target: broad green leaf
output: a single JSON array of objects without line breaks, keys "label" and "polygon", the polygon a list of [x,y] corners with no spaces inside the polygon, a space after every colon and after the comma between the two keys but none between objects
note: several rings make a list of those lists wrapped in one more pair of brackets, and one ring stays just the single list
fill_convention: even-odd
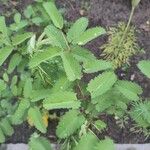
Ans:
[{"label": "broad green leaf", "polygon": [[63,61],[63,65],[67,76],[70,81],[73,81],[77,79],[81,79],[82,76],[81,67],[78,61],[73,57],[71,53],[65,52],[61,55]]},{"label": "broad green leaf", "polygon": [[38,90],[33,90],[31,95],[30,96],[31,102],[37,102],[38,101],[46,98],[49,97],[50,93],[51,95],[51,89],[42,89]]},{"label": "broad green leaf", "polygon": [[60,121],[57,127],[56,133],[59,138],[63,139],[68,137],[74,133],[84,124],[85,120],[84,116],[79,113],[79,111],[75,110],[71,110],[68,112],[63,116],[62,117],[60,120]]},{"label": "broad green leaf", "polygon": [[28,39],[33,35],[33,33],[27,32],[28,33],[18,34],[16,35],[11,38],[12,42],[13,45],[16,46],[22,43]]},{"label": "broad green leaf", "polygon": [[112,69],[112,63],[104,60],[94,60],[92,61],[87,61],[83,63],[84,72],[87,73],[92,73],[104,70],[111,69]]},{"label": "broad green leaf", "polygon": [[100,142],[96,145],[94,150],[115,150],[115,146],[112,140],[110,139],[106,139],[104,140],[98,141]]},{"label": "broad green leaf", "polygon": [[5,142],[5,137],[3,132],[1,128],[0,129],[0,144]]},{"label": "broad green leaf", "polygon": [[12,73],[17,66],[18,66],[22,59],[22,56],[20,54],[16,53],[11,57],[8,68],[8,71],[7,69],[8,74]]},{"label": "broad green leaf", "polygon": [[110,71],[109,72],[105,72],[101,74],[92,80],[90,82],[88,85],[87,89],[91,94],[92,98],[98,97],[99,96],[103,94],[109,90],[111,89],[111,88],[117,80],[117,78],[115,74],[113,73],[115,72]]},{"label": "broad green leaf", "polygon": [[52,150],[52,148],[49,140],[44,137],[41,137],[37,135],[36,136],[32,135],[31,137],[28,146],[29,144],[29,149],[32,150]]},{"label": "broad green leaf", "polygon": [[25,82],[23,93],[23,95],[25,98],[29,98],[31,96],[32,92],[32,79],[31,78],[27,78]]},{"label": "broad green leaf", "polygon": [[43,107],[48,110],[54,109],[65,108],[63,109],[70,108],[78,108],[80,107],[80,103],[77,99],[76,94],[72,92],[60,91],[56,92],[58,93],[54,93],[52,94],[47,98],[43,101]]},{"label": "broad green leaf", "polygon": [[63,28],[63,21],[64,23],[63,18],[61,14],[58,10],[53,2],[46,2],[42,4],[44,5],[43,6],[50,17],[52,21],[55,26],[61,29]]},{"label": "broad green leaf", "polygon": [[50,47],[46,49],[41,52],[37,52],[39,53],[34,54],[29,63],[29,67],[32,68],[37,66],[41,63],[53,58],[54,57],[58,56],[59,54],[60,56],[60,49],[57,47]]},{"label": "broad green leaf", "polygon": [[37,129],[43,133],[46,133],[46,127],[43,121],[42,116],[42,115],[39,108],[35,106],[36,107],[31,107],[28,112],[28,116],[32,121],[34,125]]},{"label": "broad green leaf", "polygon": [[21,124],[19,123],[23,122],[23,118],[25,114],[26,114],[28,109],[30,106],[30,102],[26,99],[21,99],[17,108],[16,109],[16,110],[13,116],[12,115],[12,120],[13,124]]},{"label": "broad green leaf", "polygon": [[0,66],[1,66],[11,53],[13,51],[13,47],[3,47],[5,48],[1,48],[0,51]]},{"label": "broad green leaf", "polygon": [[52,25],[50,25],[46,27],[44,31],[45,33],[48,37],[50,41],[53,46],[57,46],[61,48],[62,49],[68,49],[67,44],[67,40],[66,42],[65,36],[62,31],[58,29],[54,26]]},{"label": "broad green leaf", "polygon": [[[75,148],[72,149],[74,150],[94,150],[94,149],[98,143],[98,138],[94,135],[92,133],[88,133],[84,135],[83,135],[80,140],[78,144]],[[101,150],[100,148],[99,150]]]},{"label": "broad green leaf", "polygon": [[139,99],[138,95],[142,94],[143,91],[141,87],[137,84],[133,82],[122,80],[121,80],[117,82],[115,86],[125,97],[129,99],[134,101],[135,99],[135,101]]},{"label": "broad green leaf", "polygon": [[96,60],[96,58],[93,53],[92,54],[89,50],[79,46],[72,46],[71,49],[71,51],[75,59],[76,59],[80,62],[88,62],[86,61],[91,62],[95,60]]},{"label": "broad green leaf", "polygon": [[86,30],[79,38],[78,37],[74,43],[80,45],[84,45],[90,41],[96,38],[101,35],[106,33],[106,32],[103,28],[99,27],[94,27],[96,28],[93,28]]},{"label": "broad green leaf", "polygon": [[5,118],[1,120],[0,123],[0,127],[5,135],[7,136],[11,136],[14,132],[14,130],[11,125],[9,120],[7,119],[9,118]]},{"label": "broad green leaf", "polygon": [[68,41],[73,43],[77,39],[83,34],[86,29],[88,25],[88,19],[84,17],[82,17],[79,19],[72,25],[67,34],[67,37]]},{"label": "broad green leaf", "polygon": [[138,67],[141,71],[141,72],[147,76],[149,79],[150,77],[150,60],[143,60],[138,63]]}]

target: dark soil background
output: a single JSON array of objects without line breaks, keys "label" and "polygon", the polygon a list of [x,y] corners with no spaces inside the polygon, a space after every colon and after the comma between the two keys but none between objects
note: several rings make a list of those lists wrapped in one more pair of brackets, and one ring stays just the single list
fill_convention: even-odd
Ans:
[{"label": "dark soil background", "polygon": [[[68,21],[73,21],[77,19],[82,16],[87,16],[90,21],[90,26],[102,26],[107,29],[112,26],[116,26],[118,22],[123,21],[127,22],[130,13],[131,7],[130,0],[56,0],[59,7],[65,8],[65,16]],[[150,80],[143,76],[137,68],[136,65],[139,60],[146,59],[150,59],[150,0],[141,0],[140,4],[137,8],[133,17],[132,24],[136,26],[137,32],[137,39],[140,46],[142,48],[145,50],[145,53],[140,53],[133,57],[130,61],[131,66],[127,70],[123,71],[124,70],[118,70],[118,75],[119,73],[120,78],[130,79],[134,80],[139,83],[143,87],[144,91],[143,97],[150,97]],[[133,122],[129,121],[129,122],[124,129],[120,129],[116,124],[112,117],[105,117],[105,120],[108,124],[108,129],[103,135],[109,136],[113,138],[115,142],[120,143],[142,143],[149,142],[150,144],[150,139],[145,140],[143,134],[135,134],[128,131],[132,126]],[[13,137],[9,138],[7,142],[15,143],[18,142],[22,142],[26,143],[34,129],[30,129],[27,124],[20,125],[22,126],[15,127],[15,133]],[[10,0],[8,6],[0,4],[0,14],[8,12],[14,8],[18,10],[18,11],[22,11],[28,4],[33,2],[33,0],[22,0],[14,1]],[[101,51],[99,48],[102,44],[106,42],[108,37],[107,36],[103,36],[91,42],[86,46],[99,58]],[[50,123],[49,128],[48,134],[47,136],[51,139],[55,141],[56,140],[54,136],[55,129],[56,125],[56,121]],[[88,82],[91,77],[87,76],[83,79]]]}]

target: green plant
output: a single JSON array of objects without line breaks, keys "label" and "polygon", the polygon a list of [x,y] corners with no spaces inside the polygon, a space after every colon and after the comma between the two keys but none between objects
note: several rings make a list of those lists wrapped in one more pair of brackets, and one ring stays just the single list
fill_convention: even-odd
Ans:
[{"label": "green plant", "polygon": [[138,4],[141,1],[132,0],[132,8],[131,12],[127,25],[126,24],[121,22],[121,23],[118,24],[118,27],[114,27],[110,28],[109,33],[108,31],[109,36],[108,43],[104,44],[101,48],[103,49],[102,56],[104,56],[105,59],[113,62],[114,69],[120,67],[126,63],[129,63],[129,58],[138,52],[140,48],[139,48],[135,34],[135,27],[131,26],[130,27],[132,17],[133,17],[134,12],[135,8]]},{"label": "green plant", "polygon": [[[0,61],[2,76],[0,82],[0,111],[2,107],[0,118],[0,143],[5,142],[5,136],[10,136],[13,132],[12,125],[16,125],[28,121],[29,125],[34,126],[38,131],[43,134],[47,132],[48,120],[51,119],[51,115],[50,110],[61,109],[69,110],[62,116],[56,116],[60,119],[56,130],[56,134],[60,141],[62,150],[84,150],[93,149],[114,150],[114,146],[113,141],[107,138],[99,140],[97,134],[107,129],[107,125],[99,116],[102,114],[110,115],[120,119],[128,114],[128,105],[136,101],[140,101],[140,96],[143,92],[141,87],[137,84],[133,82],[118,79],[113,68],[112,62],[97,59],[89,50],[82,46],[101,35],[106,33],[102,27],[96,27],[88,29],[88,19],[84,17],[79,19],[67,30],[63,30],[64,26],[64,20],[61,14],[57,9],[53,2],[47,2],[39,1],[41,6],[45,11],[51,20],[48,26],[41,27],[43,30],[36,33],[26,31],[26,27],[30,24],[23,24],[27,21],[21,20],[20,14],[15,14],[14,19],[15,23],[11,24],[10,26],[6,26],[4,17],[0,17],[0,33],[2,38],[0,40]],[[30,149],[48,150],[52,149],[48,139],[46,139],[35,133],[31,137],[29,143]],[[81,80],[85,72],[86,73],[95,73],[100,71],[100,73],[86,85],[86,84],[83,85]],[[48,24],[45,20],[44,26]],[[79,89],[78,93],[76,89]]]}]

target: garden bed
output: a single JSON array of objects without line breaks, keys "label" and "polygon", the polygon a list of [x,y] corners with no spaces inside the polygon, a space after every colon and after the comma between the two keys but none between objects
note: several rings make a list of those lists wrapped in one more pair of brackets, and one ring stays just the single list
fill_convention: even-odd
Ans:
[{"label": "garden bed", "polygon": [[[127,22],[131,9],[131,5],[129,0],[80,0],[82,1],[74,0],[56,0],[59,7],[64,9],[67,21],[74,21],[80,17],[85,16],[89,18],[90,23],[90,27],[97,26],[101,26],[107,29],[110,27],[115,26],[120,22]],[[132,23],[136,28],[136,33],[138,42],[140,47],[144,49],[145,53],[139,53],[132,57],[130,61],[131,66],[126,70],[120,69],[117,70],[117,73],[120,79],[126,79],[134,81],[138,83],[142,86],[144,92],[142,96],[145,97],[150,97],[150,80],[143,75],[139,70],[136,65],[140,60],[146,59],[150,59],[150,17],[149,19],[150,13],[150,0],[142,0],[140,4],[137,8],[133,17]],[[101,137],[108,136],[113,139],[115,143],[130,143],[134,144],[139,143],[150,143],[150,136],[146,139],[142,133],[137,133],[129,132],[130,128],[133,128],[134,123],[130,118],[123,129],[119,128],[116,123],[114,119],[110,116],[102,116],[103,120],[107,121],[108,129],[98,136]],[[15,131],[12,137],[7,139],[6,143],[27,143],[31,134],[36,130],[32,128],[26,123],[15,127]],[[99,47],[107,41],[108,37],[107,36],[103,36],[91,42],[85,46],[92,51],[97,58],[100,58],[100,54],[103,53]],[[32,3],[32,0],[23,0],[17,4],[14,1],[6,6],[2,6],[0,3],[0,13],[4,13],[9,11],[15,8],[19,11],[21,11],[30,3]],[[57,120],[54,120],[49,123],[48,131],[46,135],[50,140],[56,142],[55,130],[57,124]],[[87,75],[85,74],[83,78],[84,81],[88,82],[96,75]]]}]

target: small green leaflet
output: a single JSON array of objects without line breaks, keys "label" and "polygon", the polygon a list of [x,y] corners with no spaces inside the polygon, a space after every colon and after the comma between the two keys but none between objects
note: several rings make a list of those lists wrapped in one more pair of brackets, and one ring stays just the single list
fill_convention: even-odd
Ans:
[{"label": "small green leaflet", "polygon": [[107,126],[106,123],[100,120],[98,120],[94,122],[94,126],[97,130],[101,131],[105,129],[106,129]]},{"label": "small green leaflet", "polygon": [[92,61],[87,61],[83,63],[84,72],[87,73],[92,73],[104,70],[111,69],[112,69],[112,63],[104,60],[94,60]]},{"label": "small green leaflet", "polygon": [[8,68],[8,71],[7,69],[8,74],[12,73],[17,66],[18,66],[22,59],[22,56],[20,54],[16,53],[11,57]]},{"label": "small green leaflet", "polygon": [[27,111],[30,106],[30,102],[26,99],[21,99],[17,108],[15,112],[12,116],[12,120],[13,124],[15,124],[16,125],[21,123],[22,121],[23,123],[23,118]]},{"label": "small green leaflet", "polygon": [[28,33],[24,33],[19,35],[18,34],[14,36],[11,38],[12,42],[13,45],[16,46],[22,43],[31,37],[33,34],[29,32],[26,32]]},{"label": "small green leaflet", "polygon": [[38,90],[33,90],[31,95],[30,96],[31,102],[37,102],[38,101],[46,98],[49,97],[50,93],[51,95],[51,89],[42,89]]},{"label": "small green leaflet", "polygon": [[23,91],[23,95],[25,98],[29,98],[31,96],[32,90],[32,79],[31,78],[27,78],[25,81],[24,90]]},{"label": "small green leaflet", "polygon": [[29,144],[29,149],[32,150],[52,150],[51,144],[50,144],[49,140],[44,137],[42,137],[38,135],[33,134],[31,137],[28,146]]},{"label": "small green leaflet", "polygon": [[35,106],[36,107],[31,107],[28,112],[28,117],[31,118],[32,122],[33,120],[34,125],[37,129],[43,133],[46,133],[46,127],[43,121],[42,116],[42,115],[39,108]]},{"label": "small green leaflet", "polygon": [[46,2],[42,4],[44,5],[43,6],[46,11],[50,17],[52,21],[55,26],[61,29],[63,28],[63,21],[64,23],[63,18],[61,14],[58,10],[53,2]]},{"label": "small green leaflet", "polygon": [[61,91],[57,91],[57,93],[54,93],[52,94],[47,98],[43,101],[43,107],[48,110],[54,109],[65,108],[63,109],[70,108],[78,108],[80,107],[80,103],[77,99],[76,94],[72,92]]},{"label": "small green leaflet", "polygon": [[141,71],[141,72],[147,76],[149,79],[150,77],[150,60],[143,60],[138,63],[138,67]]},{"label": "small green leaflet", "polygon": [[13,51],[13,47],[8,46],[8,47],[1,48],[0,51],[0,67],[2,65],[7,58],[11,53]]},{"label": "small green leaflet", "polygon": [[21,20],[21,14],[20,13],[16,13],[14,16],[14,19],[15,23],[19,24]]},{"label": "small green leaflet", "polygon": [[109,90],[110,88],[111,90],[111,88],[117,80],[117,78],[115,74],[113,73],[115,72],[109,71],[107,72],[105,72],[101,74],[92,80],[90,82],[88,85],[87,89],[91,94],[92,98],[98,97],[99,96],[103,94]]},{"label": "small green leaflet", "polygon": [[60,56],[60,49],[57,47],[50,47],[46,49],[41,52],[39,52],[34,55],[33,56],[31,59],[29,63],[29,67],[32,68],[36,67],[37,66],[41,63],[53,58],[54,57],[58,56],[59,54]]},{"label": "small green leaflet", "polygon": [[1,92],[6,89],[6,85],[7,86],[5,82],[4,81],[0,79],[0,92]]},{"label": "small green leaflet", "polygon": [[5,22],[5,17],[1,16],[0,17],[0,31],[3,35],[3,38],[6,38],[9,44],[9,42],[8,30]]},{"label": "small green leaflet", "polygon": [[67,76],[70,81],[73,81],[77,79],[81,79],[82,75],[81,71],[81,67],[78,61],[73,57],[71,53],[66,52],[62,52],[64,53],[61,55],[63,61],[63,65]]},{"label": "small green leaflet", "polygon": [[143,91],[141,87],[137,84],[133,82],[122,80],[119,81],[118,80],[115,86],[124,96],[130,100],[134,100],[132,101],[136,100],[135,101],[139,99],[138,95],[142,94]]},{"label": "small green leaflet", "polygon": [[105,29],[104,29],[100,27],[94,27],[96,28],[92,28],[85,31],[80,37],[76,39],[75,44],[82,45],[84,45],[90,41],[96,38],[101,35],[106,33]]},{"label": "small green leaflet", "polygon": [[84,116],[81,115],[78,110],[71,110],[68,112],[63,116],[62,117],[60,120],[60,121],[57,127],[56,133],[59,138],[63,139],[68,137],[74,133],[84,124],[85,120]]},{"label": "small green leaflet", "polygon": [[115,146],[112,140],[110,139],[107,139],[99,141],[99,143],[95,146],[95,150],[115,150]]},{"label": "small green leaflet", "polygon": [[[98,144],[98,140],[99,141],[97,137],[91,133],[86,133],[88,134],[83,135],[80,140],[78,144],[75,148],[72,149],[74,150],[94,150],[94,147]],[[101,150],[100,148],[99,150]]]},{"label": "small green leaflet", "polygon": [[83,34],[86,29],[88,25],[88,19],[84,17],[82,17],[79,19],[72,25],[67,34],[67,37],[68,41],[74,43],[75,40],[76,42],[76,38],[77,39]]},{"label": "small green leaflet", "polygon": [[62,31],[58,29],[54,26],[52,25],[50,25],[46,27],[44,31],[47,36],[48,37],[50,41],[53,46],[57,46],[61,48],[62,49],[68,49],[67,44],[67,40],[66,42],[65,36]]},{"label": "small green leaflet", "polygon": [[96,60],[96,58],[93,53],[89,51],[89,50],[79,46],[72,46],[71,49],[71,53],[72,53],[74,58],[80,62],[91,62]]},{"label": "small green leaflet", "polygon": [[3,118],[5,119],[1,119],[0,123],[0,127],[5,135],[7,136],[11,136],[14,132],[14,130],[11,125],[9,120],[7,119],[9,118]]},{"label": "small green leaflet", "polygon": [[1,128],[0,129],[0,144],[5,142],[5,137],[3,132]]}]

